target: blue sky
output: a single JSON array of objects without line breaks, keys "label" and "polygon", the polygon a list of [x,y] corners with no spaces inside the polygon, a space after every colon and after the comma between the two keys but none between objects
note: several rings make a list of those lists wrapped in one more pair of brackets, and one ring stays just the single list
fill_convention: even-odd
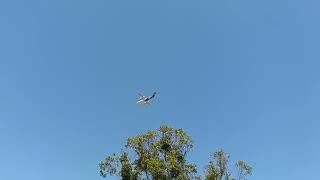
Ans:
[{"label": "blue sky", "polygon": [[[195,149],[190,155],[190,160],[198,165],[201,173],[210,153],[222,148],[231,154],[233,160],[243,159],[255,168],[254,175],[249,179],[258,180],[283,179],[298,180],[320,180],[318,165],[320,158],[319,68],[320,22],[319,2],[315,0],[223,1],[203,0],[150,1],[70,0],[2,0],[0,4],[0,148],[0,179],[11,180],[71,180],[99,180],[98,163],[104,156],[121,150],[127,137],[153,129],[157,129],[162,123],[185,129],[195,140]],[[160,92],[152,107],[142,107],[135,104],[137,91],[150,95],[155,89]]]}]

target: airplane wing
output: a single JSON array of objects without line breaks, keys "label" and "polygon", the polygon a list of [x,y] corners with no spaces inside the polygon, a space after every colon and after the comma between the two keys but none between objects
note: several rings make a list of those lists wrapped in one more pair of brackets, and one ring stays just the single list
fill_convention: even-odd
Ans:
[{"label": "airplane wing", "polygon": [[155,97],[156,93],[155,91],[153,94],[153,95],[148,98],[149,99],[151,99]]},{"label": "airplane wing", "polygon": [[145,99],[145,96],[141,95],[143,94],[138,93],[138,94],[140,101],[141,99]]},{"label": "airplane wing", "polygon": [[145,100],[141,99],[140,100],[135,103],[137,104],[141,103]]}]

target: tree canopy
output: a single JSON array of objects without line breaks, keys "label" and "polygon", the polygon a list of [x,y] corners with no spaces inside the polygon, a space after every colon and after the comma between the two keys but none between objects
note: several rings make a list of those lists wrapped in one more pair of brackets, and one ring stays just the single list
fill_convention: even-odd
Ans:
[{"label": "tree canopy", "polygon": [[[162,124],[158,131],[149,131],[143,134],[128,138],[125,148],[122,152],[108,156],[100,163],[100,175],[104,177],[115,175],[119,176],[124,180],[141,180],[145,179],[150,180],[178,180],[203,179],[198,174],[197,168],[195,164],[189,162],[187,158],[188,153],[193,149],[193,142],[191,136],[187,135],[185,131],[181,129],[176,129]],[[229,161],[230,155],[222,150],[212,153],[209,162],[205,169],[205,180],[245,180],[245,178],[253,172],[252,168],[243,161],[238,161],[234,166],[239,170],[236,176],[232,178],[229,168]]]}]

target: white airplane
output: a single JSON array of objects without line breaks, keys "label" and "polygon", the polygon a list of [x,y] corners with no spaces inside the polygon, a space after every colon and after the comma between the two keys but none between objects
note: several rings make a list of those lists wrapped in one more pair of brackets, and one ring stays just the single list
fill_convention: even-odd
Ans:
[{"label": "white airplane", "polygon": [[139,101],[138,99],[137,104],[150,104],[150,100],[155,97],[155,96],[157,93],[158,92],[154,92],[152,96],[148,97],[143,96],[142,94],[138,93],[139,97]]}]

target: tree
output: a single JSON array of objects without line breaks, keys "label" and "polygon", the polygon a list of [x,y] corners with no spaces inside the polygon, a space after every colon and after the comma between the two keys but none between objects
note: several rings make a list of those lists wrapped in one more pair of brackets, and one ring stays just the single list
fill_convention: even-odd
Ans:
[{"label": "tree", "polygon": [[[148,131],[147,133],[128,138],[125,150],[118,155],[114,154],[106,157],[103,161],[100,162],[100,175],[104,177],[111,175],[118,175],[124,180],[140,180],[144,179],[151,180],[180,180],[201,179],[201,177],[197,175],[197,169],[195,164],[188,162],[187,157],[188,153],[193,149],[193,140],[181,129],[175,129],[171,127],[163,125],[159,129],[158,131]],[[206,166],[206,180],[231,180],[228,168],[229,160],[229,155],[221,150],[212,155],[213,160]],[[236,165],[239,170],[238,180],[243,180],[248,175],[252,173],[252,168],[242,161],[238,161]]]},{"label": "tree", "polygon": [[245,177],[252,174],[253,170],[250,166],[243,161],[239,161],[234,165],[236,166],[238,170],[238,174],[237,178],[231,178],[231,174],[229,170],[229,161],[230,155],[222,150],[220,150],[210,155],[212,159],[206,167],[206,175],[205,179],[208,180],[245,180]]}]

